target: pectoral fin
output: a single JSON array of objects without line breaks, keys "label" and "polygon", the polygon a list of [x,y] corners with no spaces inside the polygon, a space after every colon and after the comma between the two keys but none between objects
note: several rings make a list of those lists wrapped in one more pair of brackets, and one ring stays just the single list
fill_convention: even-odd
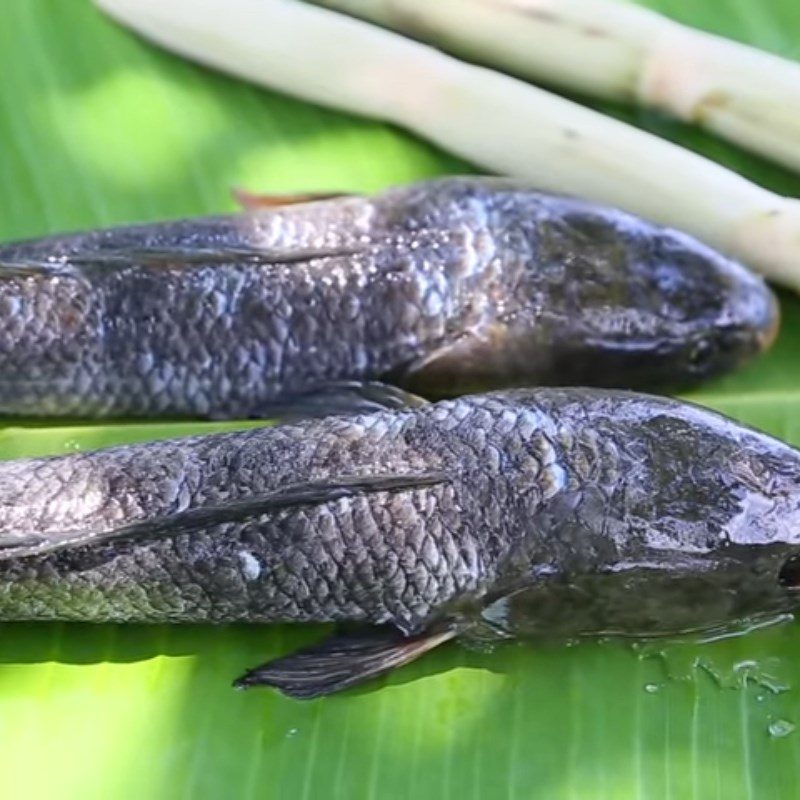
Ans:
[{"label": "pectoral fin", "polygon": [[388,492],[405,491],[446,482],[449,476],[441,472],[355,476],[343,476],[333,480],[320,480],[288,485],[267,493],[228,501],[223,504],[193,507],[162,516],[139,520],[106,530],[91,530],[82,529],[44,534],[33,532],[0,534],[0,561],[43,554],[66,548],[99,543],[114,539],[128,539],[142,536],[155,537],[176,535],[206,529],[219,524],[252,520],[280,510],[300,506],[310,506],[333,502],[343,498],[383,491]]},{"label": "pectoral fin", "polygon": [[316,418],[337,415],[352,415],[387,410],[418,407],[426,405],[428,401],[416,395],[388,384],[375,381],[334,381],[323,385],[312,391],[291,397],[281,402],[265,404],[253,412],[252,416],[286,422],[307,418]]},{"label": "pectoral fin", "polygon": [[483,391],[488,387],[496,386],[498,381],[505,382],[514,375],[514,366],[503,362],[509,351],[508,335],[503,325],[494,323],[482,327],[470,329],[406,366],[397,374],[390,375],[388,379],[398,381],[411,390],[426,396],[436,398],[466,393]]},{"label": "pectoral fin", "polygon": [[290,250],[275,250],[246,246],[223,246],[205,247],[185,245],[176,247],[136,247],[78,253],[69,256],[69,263],[80,266],[100,265],[105,268],[116,266],[122,268],[133,266],[176,269],[221,264],[251,263],[265,265],[303,263],[319,259],[357,256],[364,251],[364,247],[320,248],[297,248]]},{"label": "pectoral fin", "polygon": [[319,193],[271,194],[254,193],[238,188],[233,188],[231,193],[235,201],[245,210],[271,209],[278,207],[354,196],[350,193],[337,192]]},{"label": "pectoral fin", "polygon": [[356,257],[365,251],[365,246],[318,248],[296,248],[289,250],[272,250],[246,246],[220,246],[206,247],[185,245],[158,247],[136,247],[90,250],[70,254],[57,261],[21,256],[5,261],[0,257],[0,280],[24,277],[79,276],[92,269],[121,270],[133,267],[155,270],[178,270],[219,265],[241,264],[264,265],[288,265],[313,261],[319,259]]},{"label": "pectoral fin", "polygon": [[406,638],[394,631],[383,631],[359,636],[347,635],[333,635],[319,644],[252,669],[234,682],[234,687],[240,689],[263,685],[275,687],[288,696],[300,699],[308,699],[334,693],[354,686],[404,665],[456,636],[459,632],[457,625],[430,631],[417,636]]}]

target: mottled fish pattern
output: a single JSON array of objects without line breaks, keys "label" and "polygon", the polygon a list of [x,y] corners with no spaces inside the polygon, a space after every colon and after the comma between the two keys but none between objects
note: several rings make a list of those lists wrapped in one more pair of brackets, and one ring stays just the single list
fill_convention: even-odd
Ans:
[{"label": "mottled fish pattern", "polygon": [[448,178],[390,190],[374,197],[352,196],[220,216],[49,237],[0,246],[0,414],[99,417],[165,416],[250,417],[271,414],[276,403],[291,401],[341,380],[385,380],[429,397],[520,385],[597,385],[633,388],[686,384],[732,368],[769,346],[778,325],[776,301],[759,277],[690,238],[623,213],[577,200],[545,195],[497,178]]},{"label": "mottled fish pattern", "polygon": [[255,430],[119,447],[88,453],[0,463],[0,619],[166,622],[355,622],[394,630],[388,639],[341,640],[254,671],[244,683],[271,683],[302,697],[332,691],[394,667],[452,636],[490,637],[618,633],[644,636],[724,625],[752,614],[779,613],[795,608],[800,577],[800,454],[793,448],[711,412],[672,400],[608,390],[538,389],[477,395],[411,408],[308,420]]}]

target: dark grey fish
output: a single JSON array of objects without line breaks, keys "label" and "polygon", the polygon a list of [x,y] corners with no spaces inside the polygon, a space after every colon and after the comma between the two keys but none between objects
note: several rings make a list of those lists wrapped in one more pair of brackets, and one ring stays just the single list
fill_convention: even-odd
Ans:
[{"label": "dark grey fish", "polygon": [[800,453],[785,444],[701,408],[661,398],[605,390],[540,389],[472,396],[420,407],[304,421],[244,432],[120,447],[90,453],[0,463],[0,618],[10,620],[78,620],[98,622],[349,622],[367,625],[367,634],[342,636],[248,672],[237,685],[271,684],[296,697],[325,694],[381,674],[456,636],[484,641],[514,636],[623,634],[644,637],[726,626],[748,616],[792,611],[800,598]]},{"label": "dark grey fish", "polygon": [[521,385],[598,385],[634,388],[687,384],[731,369],[770,345],[778,325],[776,301],[761,279],[690,238],[623,213],[576,200],[540,194],[499,179],[454,178],[395,189],[375,197],[344,197],[224,216],[52,237],[0,247],[0,414],[93,417],[179,415],[222,417],[261,416],[343,380],[384,380],[430,397]]}]

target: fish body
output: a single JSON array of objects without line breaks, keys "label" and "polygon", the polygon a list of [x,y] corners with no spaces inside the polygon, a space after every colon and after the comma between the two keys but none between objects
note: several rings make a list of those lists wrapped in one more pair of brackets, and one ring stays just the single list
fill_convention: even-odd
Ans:
[{"label": "fish body", "polygon": [[800,452],[707,410],[672,400],[609,390],[537,389],[478,395],[412,408],[302,421],[262,429],[119,447],[88,453],[0,463],[0,619],[142,622],[354,622],[391,631],[389,637],[353,646],[346,640],[255,670],[246,683],[271,683],[300,696],[332,691],[397,665],[448,638],[620,634],[646,636],[717,627],[757,614],[779,614],[796,608],[800,581]]},{"label": "fish body", "polygon": [[200,416],[245,417],[268,415],[274,406],[316,392],[337,381],[385,380],[432,398],[517,385],[598,385],[639,388],[690,383],[732,368],[764,349],[773,340],[778,322],[776,301],[760,278],[690,238],[623,213],[572,199],[544,195],[500,179],[450,178],[393,189],[374,197],[343,197],[221,216],[50,237],[0,246],[0,414],[100,417]]}]

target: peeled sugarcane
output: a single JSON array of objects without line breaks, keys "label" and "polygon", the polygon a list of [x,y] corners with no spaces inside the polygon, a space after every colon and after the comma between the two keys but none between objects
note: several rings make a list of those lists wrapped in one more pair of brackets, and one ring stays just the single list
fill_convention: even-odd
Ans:
[{"label": "peeled sugarcane", "polygon": [[757,186],[725,168],[666,141],[513,78],[454,59],[432,48],[351,17],[290,0],[100,0],[98,4],[120,21],[171,50],[223,70],[307,100],[399,124],[490,170],[526,179],[540,189],[580,196],[615,206],[687,232],[752,266],[774,281],[800,289],[800,201],[784,198]]},{"label": "peeled sugarcane", "polygon": [[800,172],[800,64],[745,45],[684,26],[654,12],[620,0],[314,0],[320,4],[350,13],[439,45],[446,49],[538,82],[587,94],[662,110],[685,121],[695,123],[735,143]]}]

